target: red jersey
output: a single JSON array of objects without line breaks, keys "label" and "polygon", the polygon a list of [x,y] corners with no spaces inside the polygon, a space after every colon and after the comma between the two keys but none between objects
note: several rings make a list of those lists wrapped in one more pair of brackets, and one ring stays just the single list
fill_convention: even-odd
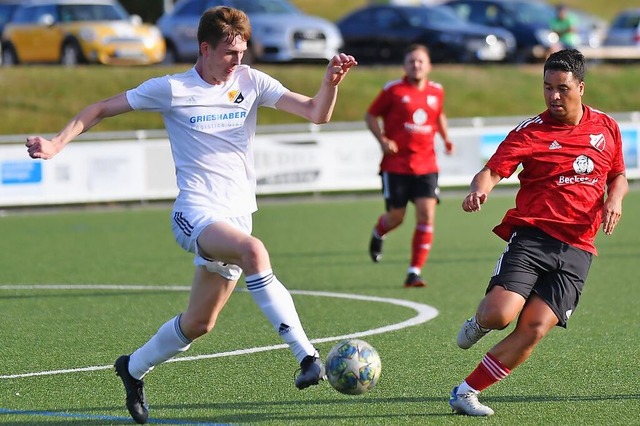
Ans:
[{"label": "red jersey", "polygon": [[422,90],[409,83],[406,78],[387,83],[367,110],[370,115],[382,117],[385,136],[395,141],[399,149],[397,153],[383,156],[380,166],[380,171],[402,174],[418,175],[438,172],[438,168],[434,146],[435,133],[439,130],[439,117],[443,109],[444,89],[440,84],[429,81]]},{"label": "red jersey", "polygon": [[536,117],[524,121],[510,132],[487,163],[487,167],[502,177],[510,177],[521,163],[523,168],[519,174],[520,188],[516,196],[516,207],[507,211],[502,221],[493,231],[504,240],[509,240],[514,226],[535,226],[551,236],[575,247],[597,254],[594,244],[595,237],[600,226],[607,181],[625,171],[622,149],[622,141],[619,126],[611,117],[599,111],[583,106],[584,114],[579,124],[575,126],[558,122],[546,111]]}]

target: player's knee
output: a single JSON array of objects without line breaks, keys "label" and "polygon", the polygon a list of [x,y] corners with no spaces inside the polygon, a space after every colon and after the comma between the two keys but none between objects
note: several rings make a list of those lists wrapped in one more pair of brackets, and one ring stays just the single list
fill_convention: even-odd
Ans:
[{"label": "player's knee", "polygon": [[269,257],[265,246],[260,240],[254,237],[250,237],[243,245],[242,250],[242,267],[246,272],[255,270],[256,271],[262,270],[266,267],[269,267]]},{"label": "player's knee", "polygon": [[193,318],[183,315],[180,325],[182,333],[190,340],[194,340],[208,333],[215,327],[216,317],[204,319]]},{"label": "player's knee", "polygon": [[396,213],[394,214],[389,214],[386,223],[385,223],[388,229],[393,229],[399,226],[403,223],[404,219],[404,215],[402,214]]},{"label": "player's knee", "polygon": [[543,337],[547,334],[548,330],[542,323],[536,322],[530,322],[532,323],[518,324],[517,331],[520,335],[526,342],[530,346],[534,346],[541,341]]},{"label": "player's knee", "polygon": [[513,317],[507,312],[501,310],[495,309],[497,310],[485,310],[477,316],[477,321],[482,327],[491,329],[496,330],[501,330],[509,326],[509,324],[513,321]]}]

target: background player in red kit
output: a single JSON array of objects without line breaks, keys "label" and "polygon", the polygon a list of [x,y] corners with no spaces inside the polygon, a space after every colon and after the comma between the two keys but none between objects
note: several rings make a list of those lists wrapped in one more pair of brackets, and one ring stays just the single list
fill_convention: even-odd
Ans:
[{"label": "background player in red kit", "polygon": [[431,67],[429,52],[426,46],[415,44],[406,48],[403,65],[405,74],[404,79],[388,82],[370,106],[365,117],[367,125],[380,144],[383,154],[380,169],[383,193],[386,205],[386,212],[380,216],[374,228],[370,242],[369,251],[373,262],[379,262],[382,256],[382,243],[386,234],[396,228],[403,222],[408,202],[414,202],[416,214],[416,227],[413,235],[411,262],[404,285],[408,287],[424,287],[425,283],[420,276],[421,270],[427,259],[431,247],[436,206],[438,202],[438,168],[434,146],[436,132],[440,134],[445,144],[445,152],[450,155],[454,148],[448,136],[447,119],[443,109],[444,89],[440,84],[430,81],[428,77]]},{"label": "background player in red kit", "polygon": [[622,151],[621,133],[617,124],[610,116],[582,104],[584,89],[584,55],[572,48],[552,54],[544,64],[544,94],[547,110],[535,117],[524,121],[508,134],[484,168],[472,179],[470,191],[461,205],[465,212],[479,211],[492,189],[501,179],[511,176],[521,164],[523,168],[519,174],[520,188],[516,196],[516,206],[508,211],[494,232],[509,243],[497,263],[484,298],[480,303],[474,317],[466,321],[458,334],[457,343],[462,349],[468,349],[491,330],[505,328],[518,317],[514,330],[487,352],[480,364],[451,394],[450,405],[458,413],[477,416],[493,415],[493,410],[477,401],[478,393],[502,379],[529,357],[537,344],[555,326],[566,328],[567,321],[577,306],[593,257],[597,253],[593,242],[601,223],[604,234],[611,235],[621,217],[622,201],[628,190]]}]

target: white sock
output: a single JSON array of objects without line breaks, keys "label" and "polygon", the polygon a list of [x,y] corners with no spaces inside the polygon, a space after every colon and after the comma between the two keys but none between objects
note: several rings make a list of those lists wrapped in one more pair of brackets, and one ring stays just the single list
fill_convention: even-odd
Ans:
[{"label": "white sock", "polygon": [[289,346],[297,360],[301,362],[306,355],[314,355],[316,351],[304,332],[292,298],[289,292],[275,276],[271,269],[246,277],[247,287],[256,303],[275,329]]},{"label": "white sock", "polygon": [[468,393],[472,393],[479,394],[480,392],[469,386],[466,381],[463,381],[459,386],[457,390],[457,395],[463,395]]},{"label": "white sock", "polygon": [[156,366],[164,362],[178,354],[187,350],[192,342],[182,334],[179,324],[181,314],[168,321],[159,328],[157,332],[148,342],[131,354],[129,364],[129,372],[135,379],[141,379]]}]

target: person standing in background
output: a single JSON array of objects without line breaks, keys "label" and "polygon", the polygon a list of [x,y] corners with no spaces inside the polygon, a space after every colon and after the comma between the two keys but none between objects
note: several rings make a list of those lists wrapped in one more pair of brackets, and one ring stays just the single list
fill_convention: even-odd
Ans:
[{"label": "person standing in background", "polygon": [[556,15],[550,23],[550,29],[558,35],[558,42],[552,44],[549,51],[550,54],[563,49],[569,49],[576,48],[580,42],[580,37],[578,33],[577,22],[577,18],[571,13],[566,5],[562,4],[556,6]]},{"label": "person standing in background", "polygon": [[437,132],[443,138],[446,154],[452,154],[455,145],[449,140],[447,120],[444,110],[444,90],[442,86],[428,79],[432,67],[428,47],[414,43],[406,49],[403,62],[404,76],[401,80],[388,82],[369,107],[365,117],[366,124],[380,145],[383,155],[380,168],[386,210],[378,219],[373,229],[369,246],[369,253],[373,262],[379,262],[382,257],[383,241],[387,234],[402,224],[409,200],[415,205],[416,223],[411,246],[411,260],[404,283],[404,287],[422,287],[426,285],[420,274],[431,249],[433,239],[436,207],[439,201],[438,167],[435,149],[435,137]]}]

